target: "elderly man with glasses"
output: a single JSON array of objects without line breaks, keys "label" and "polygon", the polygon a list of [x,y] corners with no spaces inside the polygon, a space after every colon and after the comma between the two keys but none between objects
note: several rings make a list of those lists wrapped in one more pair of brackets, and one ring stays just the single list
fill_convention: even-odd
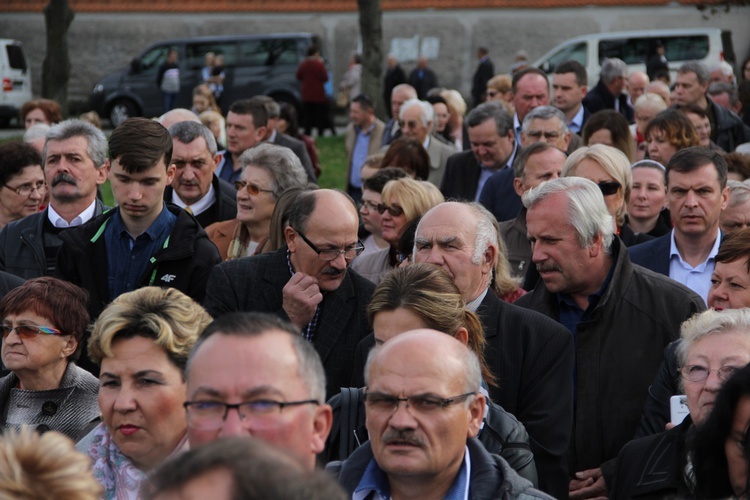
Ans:
[{"label": "elderly man with glasses", "polygon": [[292,322],[313,345],[322,359],[328,381],[327,396],[331,396],[349,384],[356,347],[359,341],[370,332],[366,311],[374,285],[349,269],[350,262],[365,249],[357,237],[359,222],[356,207],[346,194],[331,190],[321,189],[300,194],[289,210],[288,226],[285,230],[286,245],[274,252],[257,256],[225,262],[215,267],[209,278],[206,293],[206,308],[215,317],[234,311],[252,311],[273,313]]}]

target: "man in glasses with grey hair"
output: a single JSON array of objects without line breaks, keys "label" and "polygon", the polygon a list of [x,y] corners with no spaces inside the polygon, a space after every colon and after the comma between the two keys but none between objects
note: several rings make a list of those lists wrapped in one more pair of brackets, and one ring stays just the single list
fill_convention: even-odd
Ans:
[{"label": "man in glasses with grey hair", "polygon": [[301,193],[290,207],[285,235],[286,244],[277,251],[252,257],[224,262],[213,269],[207,285],[205,306],[214,317],[233,311],[252,311],[273,313],[292,322],[313,345],[322,359],[327,379],[327,398],[337,393],[350,382],[356,345],[370,332],[366,309],[374,288],[373,284],[348,268],[351,262],[364,248],[357,236],[359,223],[356,207],[350,197],[339,191],[323,189]]}]

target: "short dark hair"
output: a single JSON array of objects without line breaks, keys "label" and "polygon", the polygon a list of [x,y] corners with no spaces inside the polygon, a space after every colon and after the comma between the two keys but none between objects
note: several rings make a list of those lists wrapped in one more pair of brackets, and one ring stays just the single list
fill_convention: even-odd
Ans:
[{"label": "short dark hair", "polygon": [[23,284],[7,293],[0,303],[0,319],[12,314],[19,314],[27,311],[48,319],[53,325],[41,325],[55,327],[67,335],[71,335],[76,339],[78,346],[76,350],[68,359],[74,361],[78,358],[83,348],[82,339],[89,326],[88,293],[81,288],[69,282],[50,277],[39,277],[27,281]]},{"label": "short dark hair", "polygon": [[164,493],[179,491],[191,481],[204,474],[217,471],[226,471],[231,477],[231,500],[249,500],[271,498],[324,500],[322,499],[344,500],[347,496],[332,476],[321,470],[308,471],[290,456],[259,439],[246,436],[234,436],[229,438],[223,438],[179,454],[167,461],[154,472],[142,486],[141,493],[146,500],[151,500]]},{"label": "short dark hair", "polygon": [[684,105],[677,105],[676,108],[679,111],[684,114],[689,113],[695,114],[703,118],[709,118],[707,110],[702,108],[695,104],[688,104]]},{"label": "short dark hair", "polygon": [[0,145],[0,185],[6,185],[11,178],[21,173],[24,168],[30,166],[42,166],[42,158],[38,151],[32,146],[23,142],[13,141]]},{"label": "short dark hair", "polygon": [[383,158],[382,165],[386,167],[398,167],[403,169],[409,173],[414,173],[417,180],[427,180],[430,172],[430,160],[429,155],[420,141],[415,138],[403,136],[391,143]]},{"label": "short dark hair", "polygon": [[722,241],[718,252],[714,261],[721,263],[730,263],[741,259],[745,259],[748,274],[750,274],[750,228],[744,228],[732,232],[726,235]]},{"label": "short dark hair", "polygon": [[242,99],[232,103],[229,109],[229,112],[242,115],[252,115],[254,128],[263,127],[267,126],[269,115],[266,107],[264,103],[250,99]]},{"label": "short dark hair", "polygon": [[726,162],[721,154],[712,150],[698,146],[693,146],[677,151],[670,159],[666,166],[667,180],[669,180],[669,173],[672,171],[683,173],[689,173],[709,164],[713,164],[717,171],[717,179],[722,190],[726,187],[728,167]]},{"label": "short dark hair", "polygon": [[153,167],[163,158],[166,169],[170,165],[173,147],[172,139],[167,129],[157,122],[146,118],[134,117],[126,120],[112,132],[109,142],[109,154],[110,160],[117,160],[122,168],[129,173],[138,173],[143,172]]},{"label": "short dark hair", "polygon": [[743,180],[750,178],[750,155],[745,154],[734,151],[734,152],[722,154],[727,164],[728,172],[732,172],[741,176]]},{"label": "short dark hair", "polygon": [[398,167],[385,167],[380,169],[374,174],[363,182],[363,189],[365,189],[381,193],[386,183],[392,180],[408,177],[406,171]]},{"label": "short dark hair", "polygon": [[365,110],[374,110],[374,103],[371,97],[365,94],[359,94],[351,100],[357,103]]},{"label": "short dark hair", "polygon": [[477,51],[483,55],[485,55],[489,54],[489,49],[488,51],[487,47],[481,46],[479,47],[478,47]]},{"label": "short dark hair", "polygon": [[514,178],[521,178],[524,176],[526,164],[531,156],[542,153],[552,149],[559,150],[558,148],[543,141],[539,141],[523,148],[519,150],[514,160],[513,166]]},{"label": "short dark hair", "polygon": [[586,68],[579,62],[574,60],[568,60],[557,65],[554,70],[554,74],[559,74],[574,73],[576,78],[577,85],[582,86],[586,86],[588,83],[588,76]]},{"label": "short dark hair", "polygon": [[536,74],[544,78],[545,82],[549,83],[548,77],[547,73],[540,69],[535,67],[528,67],[514,74],[511,85],[511,91],[515,94],[517,90],[517,85],[520,80],[527,75],[532,74]]},{"label": "short dark hair", "polygon": [[698,146],[700,143],[700,138],[694,125],[683,113],[673,109],[667,109],[657,114],[648,124],[644,131],[644,135],[648,141],[653,130],[658,130],[662,132],[666,140],[678,150],[693,146]]},{"label": "short dark hair", "polygon": [[263,104],[268,114],[268,119],[276,118],[280,118],[280,108],[278,103],[274,99],[269,96],[263,95],[258,95],[251,97],[249,101]]},{"label": "short dark hair", "polygon": [[497,102],[491,101],[482,104],[470,111],[466,119],[467,126],[470,128],[480,125],[486,121],[492,119],[495,123],[498,134],[502,137],[506,136],[510,130],[513,130],[513,119],[511,115],[507,110],[503,104]]}]

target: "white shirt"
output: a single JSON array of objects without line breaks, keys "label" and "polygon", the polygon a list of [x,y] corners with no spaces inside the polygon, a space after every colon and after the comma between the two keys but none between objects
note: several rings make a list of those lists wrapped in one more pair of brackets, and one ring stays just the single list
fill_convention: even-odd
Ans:
[{"label": "white shirt", "polygon": [[[196,203],[192,205],[189,205],[191,211],[194,216],[196,216],[208,210],[213,204],[216,198],[215,191],[212,183],[209,187],[209,191]],[[175,190],[173,188],[172,195],[172,203],[184,209],[189,206],[182,201]]]},{"label": "white shirt", "polygon": [[83,211],[79,214],[69,223],[56,212],[51,203],[48,206],[48,218],[54,227],[63,228],[73,227],[81,225],[87,222],[93,218],[95,211],[96,199],[94,199],[90,205]]}]

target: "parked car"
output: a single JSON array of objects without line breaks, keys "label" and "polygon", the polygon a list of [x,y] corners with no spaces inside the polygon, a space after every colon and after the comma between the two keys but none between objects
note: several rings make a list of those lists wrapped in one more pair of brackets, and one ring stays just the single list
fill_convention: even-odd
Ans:
[{"label": "parked car", "polygon": [[17,117],[23,104],[32,99],[31,80],[31,75],[27,58],[21,43],[15,40],[7,39],[0,39],[0,78],[2,82],[2,91],[0,95],[0,127],[7,127],[13,117]]},{"label": "parked car", "polygon": [[95,85],[90,95],[89,103],[91,108],[110,120],[112,126],[116,126],[129,117],[136,116],[154,117],[162,114],[162,96],[156,82],[158,69],[171,49],[177,50],[180,75],[180,88],[177,107],[192,108],[192,89],[203,81],[201,74],[206,53],[211,52],[224,58],[224,79],[220,105],[224,114],[235,100],[261,94],[269,96],[280,102],[287,102],[299,107],[300,101],[300,85],[295,76],[297,66],[305,56],[308,47],[313,44],[320,46],[318,37],[308,33],[289,34],[245,35],[191,38],[167,40],[153,44],[132,60],[130,66],[106,76]]},{"label": "parked car", "polygon": [[724,60],[732,63],[736,61],[731,36],[731,32],[715,28],[685,29],[668,29],[598,33],[575,37],[565,41],[531,64],[549,73],[553,73],[556,66],[564,61],[575,60],[584,65],[588,72],[588,82],[590,87],[596,84],[599,78],[601,62],[607,58],[620,58],[628,64],[630,71],[646,71],[646,60],[654,53],[658,41],[664,44],[666,57],[669,65],[671,81],[675,80],[677,71],[682,64],[689,61],[701,61],[710,67]]}]

